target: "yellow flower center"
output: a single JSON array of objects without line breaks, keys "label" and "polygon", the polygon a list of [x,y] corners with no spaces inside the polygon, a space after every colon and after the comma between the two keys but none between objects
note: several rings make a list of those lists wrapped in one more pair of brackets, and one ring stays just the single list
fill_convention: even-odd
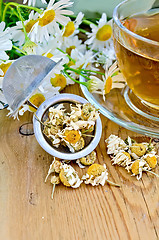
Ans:
[{"label": "yellow flower center", "polygon": [[65,140],[72,144],[73,144],[77,143],[80,139],[81,136],[80,135],[79,131],[75,130],[66,130],[65,133]]},{"label": "yellow flower center", "polygon": [[42,27],[47,25],[53,21],[55,17],[55,12],[52,8],[51,10],[46,11],[44,15],[44,16],[39,19],[39,25]]},{"label": "yellow flower center", "polygon": [[76,48],[75,46],[71,46],[68,48],[66,48],[66,53],[69,55],[71,55],[71,51]]},{"label": "yellow flower center", "polygon": [[90,177],[93,176],[93,178],[100,176],[101,176],[102,172],[105,172],[107,170],[104,168],[105,167],[99,164],[94,164],[92,165],[88,168],[87,173]]},{"label": "yellow flower center", "polygon": [[50,58],[54,56],[53,55],[52,53],[47,53],[46,57]]},{"label": "yellow flower center", "polygon": [[[37,107],[38,107],[45,101],[45,97],[42,95],[44,94],[38,93],[35,94],[28,100]],[[29,106],[29,109],[34,112],[36,112],[36,109],[32,108],[34,107]]]},{"label": "yellow flower center", "polygon": [[99,29],[96,34],[96,36],[97,40],[104,41],[108,40],[111,36],[112,34],[112,29],[110,25],[105,25]]},{"label": "yellow flower center", "polygon": [[50,79],[50,81],[53,87],[60,87],[60,90],[64,89],[66,86],[67,82],[65,77],[61,74],[55,74],[55,77]]},{"label": "yellow flower center", "polygon": [[123,154],[125,154],[130,160],[131,158],[131,157],[129,153],[127,152],[123,152]]},{"label": "yellow flower center", "polygon": [[[29,21],[25,26],[26,31],[28,34],[31,30],[33,26],[37,21],[38,20],[33,20],[33,19]],[[23,31],[23,30],[22,29],[22,31]]]},{"label": "yellow flower center", "polygon": [[107,94],[109,93],[112,87],[112,78],[109,76],[106,80],[104,87],[104,93]]},{"label": "yellow flower center", "polygon": [[147,156],[146,161],[151,168],[155,168],[157,164],[157,160],[156,156],[151,156],[153,157]]},{"label": "yellow flower center", "polygon": [[[49,52],[50,53],[47,53],[46,57],[50,58],[53,57],[53,54]],[[45,56],[46,53],[43,53],[42,56]]]},{"label": "yellow flower center", "polygon": [[69,67],[75,65],[75,64],[71,59],[68,64]]},{"label": "yellow flower center", "polygon": [[139,173],[139,161],[141,160],[137,160],[134,162],[133,163],[131,167],[131,170],[134,175],[138,175]]},{"label": "yellow flower center", "polygon": [[2,70],[4,74],[0,76],[3,77],[4,77],[4,76],[6,73],[8,69],[12,63],[12,62],[8,63],[4,64],[6,63],[2,63],[0,66],[1,71]]},{"label": "yellow flower center", "polygon": [[65,28],[65,30],[63,36],[64,37],[68,37],[72,35],[74,33],[75,29],[74,23],[71,21],[69,22],[68,22]]}]

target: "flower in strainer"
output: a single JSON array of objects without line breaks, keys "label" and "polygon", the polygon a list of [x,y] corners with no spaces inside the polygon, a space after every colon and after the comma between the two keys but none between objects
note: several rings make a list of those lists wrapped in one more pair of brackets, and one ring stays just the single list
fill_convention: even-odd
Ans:
[{"label": "flower in strainer", "polygon": [[70,20],[70,18],[63,15],[71,15],[74,13],[71,11],[63,8],[67,8],[71,6],[72,6],[73,3],[68,0],[61,0],[55,3],[54,4],[55,0],[50,0],[46,10],[45,9],[41,15],[40,13],[38,20],[34,25],[31,32],[30,31],[29,35],[32,41],[37,42],[43,42],[44,40],[48,41],[50,34],[53,35],[55,34],[57,29],[59,28],[58,23],[65,26]]},{"label": "flower in strainer", "polygon": [[10,39],[11,38],[10,36],[10,32],[9,28],[5,29],[5,24],[6,23],[2,22],[0,24],[0,60],[8,60],[9,58],[9,57],[6,53],[5,51],[13,49],[12,48],[12,43]]},{"label": "flower in strainer", "polygon": [[112,33],[112,21],[107,22],[107,17],[105,13],[103,13],[101,18],[98,23],[98,27],[96,24],[90,24],[91,29],[92,27],[92,31],[91,33],[87,33],[88,39],[85,43],[91,46],[91,49],[99,50],[102,51],[104,47],[109,47],[109,45],[112,40],[111,41]]}]

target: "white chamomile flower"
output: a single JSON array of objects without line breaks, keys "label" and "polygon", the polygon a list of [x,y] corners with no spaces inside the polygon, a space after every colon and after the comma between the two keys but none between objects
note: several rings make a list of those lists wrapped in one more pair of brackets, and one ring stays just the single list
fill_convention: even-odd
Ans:
[{"label": "white chamomile flower", "polygon": [[[66,85],[73,84],[75,83],[69,78],[63,74],[64,66],[62,66],[66,63],[68,63],[68,59],[65,55],[65,58],[61,59],[61,60],[55,67],[48,75],[45,79],[45,80],[42,84],[42,85],[46,85],[46,82],[49,84],[46,86],[50,86],[49,85],[53,88],[59,89],[57,90],[59,91],[63,90],[66,86]],[[52,58],[51,58],[51,59],[55,60]]]},{"label": "white chamomile flower", "polygon": [[106,67],[105,76],[103,78],[104,82],[103,97],[104,101],[105,99],[105,95],[109,93],[111,89],[118,88],[124,88],[126,83],[125,79],[124,79],[123,75],[120,71],[120,70],[117,65],[117,62],[116,62],[108,69],[107,65]]},{"label": "white chamomile flower", "polygon": [[88,78],[90,78],[89,82],[88,87],[87,87],[89,91],[93,93],[97,93],[98,95],[98,90],[103,89],[104,85],[104,82],[102,80],[95,76],[91,76]]},{"label": "white chamomile flower", "polygon": [[3,94],[2,85],[4,76],[11,64],[12,64],[13,60],[8,60],[6,61],[0,61],[0,109],[2,109],[7,105],[7,101],[4,96]]},{"label": "white chamomile flower", "polygon": [[13,49],[12,48],[12,43],[10,39],[10,37],[9,28],[8,28],[5,30],[4,31],[5,27],[5,22],[1,22],[0,25],[0,60],[8,60],[9,58],[9,57],[6,53],[5,51]]},{"label": "white chamomile flower", "polygon": [[91,49],[94,49],[102,51],[104,47],[108,47],[110,43],[112,35],[112,27],[111,25],[112,21],[107,22],[107,17],[105,13],[103,13],[101,18],[98,23],[98,26],[94,24],[90,24],[91,29],[92,27],[92,31],[91,33],[87,33],[88,39],[85,43],[89,45],[91,45]]},{"label": "white chamomile flower", "polygon": [[[124,88],[126,83],[125,78],[124,80],[123,74],[119,72],[120,70],[117,65],[117,62],[116,62],[109,68],[106,66],[105,76],[102,76],[103,80],[104,81],[99,82],[100,78],[98,81],[98,85],[97,84],[95,85],[98,86],[98,90],[97,91],[97,87],[95,88],[93,92],[97,94],[103,95],[103,99],[105,102],[105,95],[109,93],[112,89],[119,88]],[[100,82],[100,85],[99,83]]]},{"label": "white chamomile flower", "polygon": [[[82,53],[77,50],[79,49],[72,49],[71,54],[71,58],[74,59],[75,62],[73,62],[71,61],[69,65],[71,68],[76,69],[80,68],[81,70],[84,66],[85,68],[85,69],[89,70],[98,71],[98,69],[92,66],[92,64],[95,60],[94,59],[95,56],[92,51],[86,51],[83,55]],[[72,78],[78,79],[79,77],[80,76],[76,73],[72,71],[70,71],[70,74]]]},{"label": "white chamomile flower", "polygon": [[11,65],[14,60],[9,60],[5,61],[0,61],[0,89],[2,85],[2,81],[4,76],[8,69]]},{"label": "white chamomile flower", "polygon": [[[53,86],[50,90],[50,87],[47,91],[46,87],[44,92],[42,87],[41,89],[39,86],[38,90],[34,91],[34,92],[30,98],[28,100],[34,105],[38,108],[45,100],[59,93],[59,88],[53,88]],[[22,116],[26,111],[35,112],[36,112],[36,109],[26,104],[24,104],[13,114],[12,114],[13,112],[11,108],[10,107],[6,108],[10,111],[9,112],[7,116],[8,116],[12,115],[14,119],[18,119],[19,121],[19,116]]]},{"label": "white chamomile flower", "polygon": [[[35,6],[36,2],[36,0],[23,0],[23,4],[26,4],[28,1],[28,6],[33,5],[31,6]],[[41,1],[43,4],[47,4],[47,3],[45,0],[41,0]]]},{"label": "white chamomile flower", "polygon": [[84,44],[82,44],[82,40],[78,39],[78,36],[72,36],[74,37],[66,38],[64,40],[62,46],[62,50],[68,54],[69,55],[71,55],[71,51],[74,49],[76,49],[83,54],[84,54],[84,53],[86,50],[86,45]]},{"label": "white chamomile flower", "polygon": [[[56,51],[57,53],[57,48],[60,48],[61,46],[61,42],[59,40],[58,36],[50,36],[48,41],[44,41],[41,43],[37,43],[37,46],[35,50],[36,51],[36,55],[41,55],[45,56],[49,58],[52,58],[55,54]],[[58,52],[60,56],[60,52],[58,50]]]},{"label": "white chamomile flower", "polygon": [[[12,39],[15,43],[16,44],[17,42],[19,47],[23,45],[25,42],[25,36],[23,28],[22,23],[23,22],[19,21],[17,23],[16,21],[16,26],[14,26],[10,29],[12,29],[11,33],[11,37]],[[34,25],[38,20],[37,21],[39,14],[36,12],[35,14],[34,11],[31,11],[30,15],[29,13],[29,19],[25,21],[24,22],[25,29],[28,35],[29,33],[32,29],[32,28]]]},{"label": "white chamomile flower", "polygon": [[40,13],[38,20],[34,25],[31,32],[30,31],[29,36],[33,42],[43,42],[44,40],[48,41],[50,33],[52,35],[54,35],[55,34],[57,29],[59,28],[58,23],[65,25],[70,21],[70,18],[63,15],[71,15],[74,13],[71,11],[66,9],[65,11],[64,8],[68,8],[68,7],[72,6],[73,3],[68,0],[61,0],[55,3],[54,4],[55,0],[50,0],[46,10],[45,9],[41,15]]},{"label": "white chamomile flower", "polygon": [[96,57],[97,58],[97,62],[101,64],[102,64],[103,67],[106,71],[106,66],[109,67],[112,65],[114,60],[116,60],[115,52],[113,43],[113,39],[112,42],[110,39],[110,46],[106,48],[102,48],[104,49],[98,53]]},{"label": "white chamomile flower", "polygon": [[62,31],[62,35],[65,39],[71,36],[71,37],[74,36],[74,35],[79,33],[79,32],[78,28],[81,23],[82,23],[82,18],[83,20],[84,14],[81,12],[79,12],[79,13],[74,21],[69,21],[65,27],[64,27]]}]

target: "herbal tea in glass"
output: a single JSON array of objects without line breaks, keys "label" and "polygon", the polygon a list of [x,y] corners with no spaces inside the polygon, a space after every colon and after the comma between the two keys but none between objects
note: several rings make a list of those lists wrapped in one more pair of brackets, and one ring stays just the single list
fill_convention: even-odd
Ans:
[{"label": "herbal tea in glass", "polygon": [[148,12],[134,14],[130,16],[120,20],[118,27],[115,20],[114,27],[114,45],[117,59],[121,70],[126,80],[129,87],[133,92],[133,93],[147,104],[152,107],[159,108],[159,8],[154,8],[147,11]]}]

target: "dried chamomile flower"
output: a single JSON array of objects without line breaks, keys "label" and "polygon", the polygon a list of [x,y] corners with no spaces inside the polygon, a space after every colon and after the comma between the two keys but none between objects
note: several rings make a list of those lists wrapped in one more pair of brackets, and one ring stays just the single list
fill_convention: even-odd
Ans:
[{"label": "dried chamomile flower", "polygon": [[[75,151],[79,151],[85,147],[86,142],[88,142],[86,138],[88,137],[90,138],[94,137],[93,133],[89,134],[94,130],[94,127],[96,123],[96,119],[97,119],[99,115],[94,107],[89,104],[78,104],[74,105],[68,103],[68,106],[65,102],[65,106],[64,108],[64,104],[59,104],[56,108],[52,107],[49,108],[48,119],[43,123],[39,120],[44,127],[43,132],[51,142],[53,146],[57,148],[61,145],[69,149],[69,151],[74,153]],[[84,109],[89,111],[89,115],[86,120],[82,116],[82,111],[84,111]]]},{"label": "dried chamomile flower", "polygon": [[46,182],[48,178],[51,173],[60,173],[60,172],[62,168],[62,163],[59,161],[55,159],[55,156],[54,159],[51,164],[49,168],[48,173],[45,179],[45,183]]},{"label": "dried chamomile flower", "polygon": [[128,136],[124,141],[129,147],[134,143],[136,142],[136,141]]},{"label": "dried chamomile flower", "polygon": [[121,152],[117,153],[117,155],[110,160],[113,162],[113,165],[116,164],[120,166],[128,168],[129,166],[132,162],[131,157],[129,153],[124,151],[125,152]]},{"label": "dried chamomile flower", "polygon": [[81,111],[82,105],[80,104],[76,104],[76,106],[73,106],[71,103],[70,107],[71,111],[70,116],[70,120],[73,120],[71,121],[76,122],[81,119],[81,113],[82,109]]},{"label": "dried chamomile flower", "polygon": [[94,131],[94,125],[87,124],[87,126],[82,129],[81,128],[81,133],[85,134],[86,133],[90,133]]},{"label": "dried chamomile flower", "polygon": [[65,186],[74,188],[78,188],[83,181],[81,181],[77,173],[72,166],[65,164],[63,164],[62,169],[60,172],[59,176],[61,181]]},{"label": "dried chamomile flower", "polygon": [[130,148],[131,153],[132,157],[136,158],[134,157],[137,157],[134,155],[137,155],[139,157],[143,156],[146,152],[146,148],[143,143],[133,143],[131,147]]},{"label": "dried chamomile flower", "polygon": [[65,140],[71,144],[75,144],[80,140],[81,136],[80,132],[76,130],[72,130],[74,129],[70,130],[65,130],[64,134],[65,136]]},{"label": "dried chamomile flower", "polygon": [[157,155],[150,154],[146,154],[144,157],[144,159],[152,170],[154,168],[157,166]]},{"label": "dried chamomile flower", "polygon": [[125,150],[124,150],[119,146],[120,147],[114,145],[116,145],[116,139],[120,141],[118,137],[113,135],[109,135],[111,136],[106,140],[108,147],[109,154],[113,154],[113,157],[111,161],[115,164],[116,164],[123,167],[129,172],[131,171],[133,174],[133,176],[137,176],[138,181],[142,176],[142,172],[145,171],[155,175],[155,176],[159,177],[156,173],[152,172],[151,169],[154,169],[157,165],[157,160],[159,156],[157,155],[156,151],[157,151],[154,145],[151,141],[151,139],[149,143],[146,142],[138,143],[129,137],[126,138],[125,142],[127,146]]},{"label": "dried chamomile flower", "polygon": [[93,150],[90,154],[85,157],[79,159],[81,163],[82,164],[87,166],[91,165],[95,162],[96,158],[96,152],[94,151]]},{"label": "dried chamomile flower", "polygon": [[97,111],[94,106],[93,106],[89,103],[85,103],[87,104],[83,104],[81,115],[82,118],[87,121],[88,120],[95,120],[99,117],[99,113]]},{"label": "dried chamomile flower", "polygon": [[110,154],[116,155],[119,151],[123,150],[124,151],[128,149],[128,147],[126,143],[119,137],[115,135],[111,134],[105,141],[107,144],[107,153]]},{"label": "dried chamomile flower", "polygon": [[148,166],[145,160],[141,160],[137,159],[139,160],[134,161],[131,166],[131,170],[133,174],[133,176],[137,176],[137,180],[141,179],[142,175],[143,170],[144,171],[147,171],[149,167]]},{"label": "dried chamomile flower", "polygon": [[63,104],[59,104],[56,108],[52,107],[49,108],[49,114],[48,112],[49,122],[50,122],[54,125],[62,125],[64,118],[64,114],[65,110]]},{"label": "dried chamomile flower", "polygon": [[60,183],[60,179],[59,176],[54,175],[54,176],[51,177],[51,182],[53,185],[53,187],[51,197],[53,199],[54,192],[55,190],[55,186],[59,184]]},{"label": "dried chamomile flower", "polygon": [[108,180],[108,173],[105,163],[103,166],[99,164],[94,164],[90,166],[87,171],[86,175],[83,175],[82,180],[86,180],[83,182],[86,184],[91,184],[93,186],[98,186],[100,183],[103,187],[105,184],[105,182],[109,182],[108,183],[116,186],[120,186]]},{"label": "dried chamomile flower", "polygon": [[82,137],[81,137],[78,142],[77,141],[74,145],[73,143],[72,146],[76,152],[77,151],[78,151],[84,148],[85,144],[84,138]]},{"label": "dried chamomile flower", "polygon": [[58,185],[60,182],[60,177],[55,175],[51,176],[51,178],[50,182],[53,184],[54,184]]}]

